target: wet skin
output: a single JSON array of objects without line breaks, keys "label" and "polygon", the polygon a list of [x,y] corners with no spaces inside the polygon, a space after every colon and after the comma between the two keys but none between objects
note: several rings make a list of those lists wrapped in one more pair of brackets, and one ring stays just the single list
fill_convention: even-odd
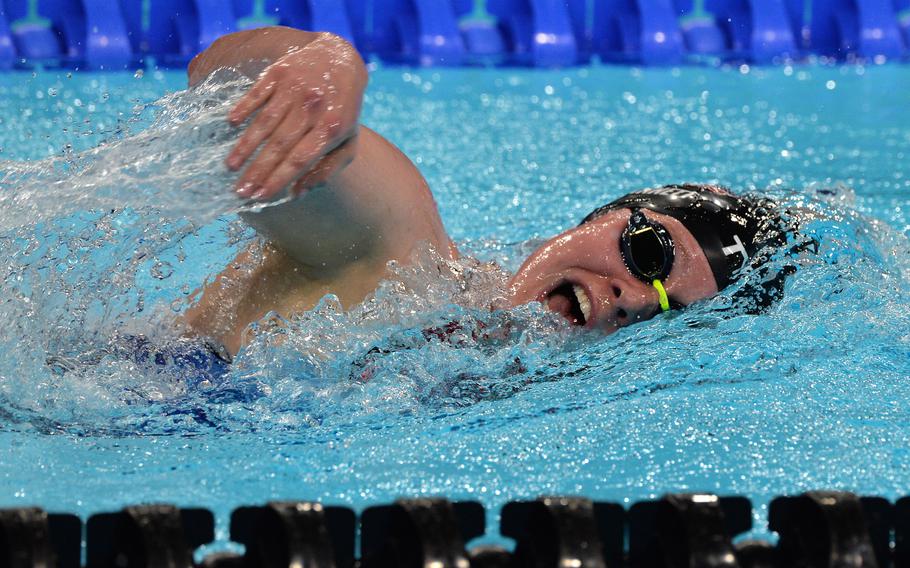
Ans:
[{"label": "wet skin", "polygon": [[[565,316],[571,323],[611,333],[624,326],[648,319],[660,313],[658,293],[655,288],[632,275],[622,259],[619,242],[631,214],[630,209],[620,209],[609,212],[584,225],[570,229],[550,239],[529,257],[510,281],[511,303],[516,306],[535,301],[543,303],[549,309]],[[675,242],[675,260],[671,271],[663,283],[670,300],[685,305],[715,295],[718,290],[707,259],[694,237],[681,223],[672,217],[644,210],[645,216],[664,225]],[[580,317],[579,303],[590,303],[589,317]],[[580,301],[575,298],[575,289],[585,295]]]},{"label": "wet skin", "polygon": [[[444,229],[433,195],[419,171],[404,154],[377,133],[357,125],[368,74],[354,47],[338,36],[271,26],[225,35],[194,59],[187,72],[190,85],[197,84],[222,66],[250,74],[255,83],[225,118],[243,133],[225,161],[229,169],[239,172],[236,189],[239,198],[268,201],[286,193],[297,199],[243,217],[261,236],[263,241],[242,252],[222,272],[205,282],[178,323],[188,334],[205,337],[235,355],[249,340],[250,325],[271,312],[287,317],[311,309],[327,293],[335,294],[346,309],[362,301],[389,274],[388,262],[409,263],[415,251],[429,244],[446,259],[456,259],[459,253]],[[629,274],[619,252],[619,237],[629,221],[630,210],[617,210],[554,237],[528,258],[511,281],[511,303],[518,305],[536,301],[588,328],[611,332],[622,326],[647,319],[659,312],[657,290]],[[648,211],[645,215],[664,224],[676,243],[676,262],[664,284],[670,298],[683,306],[717,292],[707,260],[691,234],[677,220]]]}]

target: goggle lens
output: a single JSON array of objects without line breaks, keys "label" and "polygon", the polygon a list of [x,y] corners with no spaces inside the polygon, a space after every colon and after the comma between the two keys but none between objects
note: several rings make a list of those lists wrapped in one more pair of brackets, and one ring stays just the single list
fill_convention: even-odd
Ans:
[{"label": "goggle lens", "polygon": [[636,271],[644,278],[651,279],[658,278],[666,263],[666,257],[662,241],[652,227],[646,227],[632,233],[629,238],[630,242],[631,261]]},{"label": "goggle lens", "polygon": [[639,211],[635,211],[630,218],[629,223],[621,237],[621,251],[625,264],[634,276],[650,284],[655,279],[664,280],[672,268],[674,257],[674,243],[668,231],[660,223],[650,220]]}]

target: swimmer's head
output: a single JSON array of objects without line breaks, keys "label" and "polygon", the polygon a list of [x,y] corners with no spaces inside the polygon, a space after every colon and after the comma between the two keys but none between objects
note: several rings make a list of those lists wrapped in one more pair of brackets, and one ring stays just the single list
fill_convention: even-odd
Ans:
[{"label": "swimmer's head", "polygon": [[[511,281],[512,300],[515,305],[538,301],[575,324],[609,332],[674,308],[680,308],[715,294],[732,283],[749,267],[755,268],[763,262],[769,247],[777,247],[787,242],[776,208],[771,200],[736,196],[721,187],[702,185],[672,185],[632,193],[595,210],[578,225],[549,240],[526,260]],[[736,293],[738,298],[748,297],[750,311],[761,311],[782,294],[783,277],[762,279],[761,284],[744,287]]]}]

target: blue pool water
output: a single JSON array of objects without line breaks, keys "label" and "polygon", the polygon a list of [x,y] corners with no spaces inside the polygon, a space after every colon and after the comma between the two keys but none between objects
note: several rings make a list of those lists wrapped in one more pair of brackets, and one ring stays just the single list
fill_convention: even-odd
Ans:
[{"label": "blue pool water", "polygon": [[[186,93],[182,74],[0,74],[0,419],[0,506],[35,505],[85,514],[150,501],[209,507],[217,513],[223,541],[230,509],[273,499],[316,499],[360,508],[405,494],[479,500],[490,507],[541,494],[576,494],[624,503],[682,489],[748,495],[758,507],[759,526],[769,497],[819,487],[896,497],[905,493],[910,465],[910,320],[905,293],[910,283],[910,116],[906,111],[910,66],[643,69],[599,67],[547,72],[523,70],[375,70],[362,120],[400,146],[429,179],[449,232],[472,259],[445,265],[426,252],[361,306],[343,314],[329,297],[316,310],[282,322],[265,322],[227,380],[212,384],[138,366],[108,354],[110,336],[138,332],[159,340],[175,334],[170,323],[205,277],[219,269],[254,236],[239,221],[222,158],[236,136],[221,118],[240,87],[236,82]],[[764,190],[790,205],[820,244],[820,255],[803,258],[783,301],[761,316],[729,315],[730,293],[604,338],[574,331],[536,307],[490,312],[483,308],[502,294],[503,281],[540,239],[575,223],[594,207],[638,187],[682,181],[719,182],[740,190]],[[464,328],[446,341],[428,339],[422,331],[456,321]],[[496,341],[473,338],[480,327],[502,332]]]}]

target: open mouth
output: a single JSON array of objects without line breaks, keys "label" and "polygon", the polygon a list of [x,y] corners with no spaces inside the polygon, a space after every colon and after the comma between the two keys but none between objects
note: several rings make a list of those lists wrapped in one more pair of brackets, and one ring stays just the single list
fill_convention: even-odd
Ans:
[{"label": "open mouth", "polygon": [[568,281],[554,288],[547,296],[546,301],[547,308],[562,315],[573,325],[584,326],[591,317],[591,301],[583,287]]}]

